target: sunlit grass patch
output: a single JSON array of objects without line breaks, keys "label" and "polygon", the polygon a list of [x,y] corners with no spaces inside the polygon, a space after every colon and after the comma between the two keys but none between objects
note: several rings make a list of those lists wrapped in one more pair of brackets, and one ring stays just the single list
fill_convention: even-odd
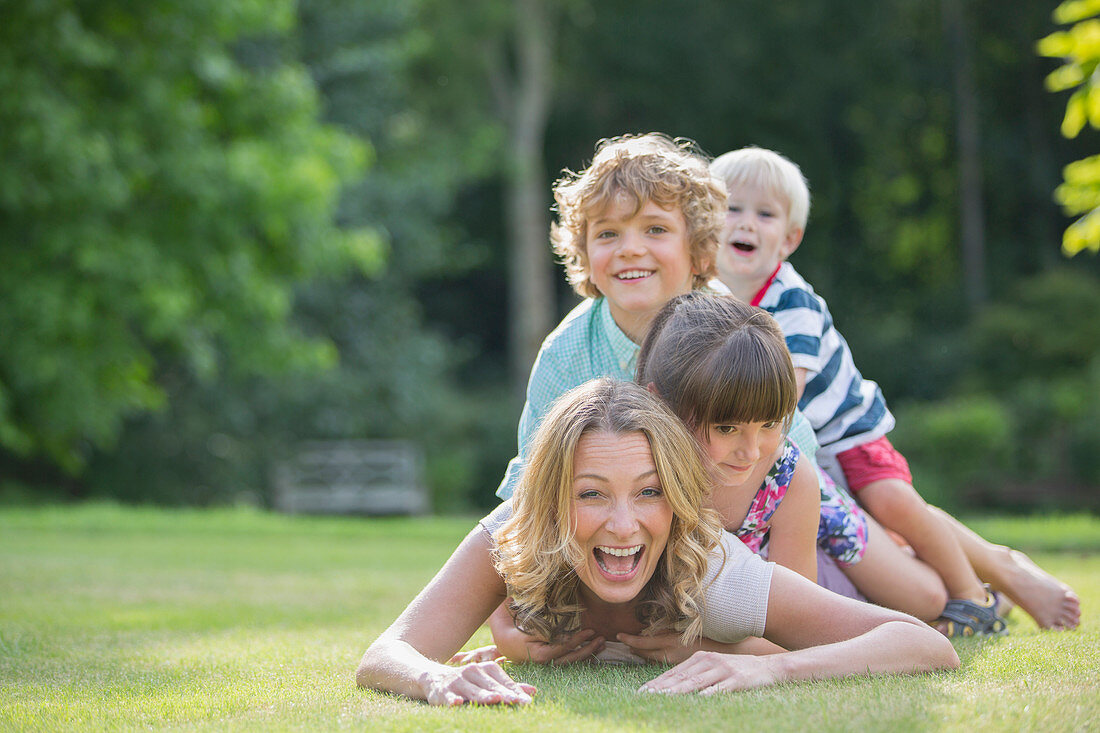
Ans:
[{"label": "sunlit grass patch", "polygon": [[[548,730],[665,731],[745,729],[833,731],[871,730],[1088,730],[1100,716],[1100,680],[1093,660],[1100,658],[1100,544],[1077,547],[1075,553],[1038,553],[1035,560],[1078,589],[1086,613],[1082,628],[1072,633],[1041,633],[1017,609],[1010,618],[1010,635],[1001,639],[957,642],[964,668],[957,673],[830,680],[711,697],[639,695],[636,688],[661,671],[661,667],[509,667],[514,676],[540,688],[533,705],[520,709],[467,707],[446,710],[354,687],[353,672],[359,656],[433,574],[474,523],[470,518],[387,519],[286,517],[250,510],[180,511],[93,505],[0,510],[0,730],[117,730],[177,728],[207,730]],[[1028,519],[997,520],[997,529],[1015,537],[1029,528]],[[1089,538],[1097,521],[1074,519],[1074,533]],[[490,641],[483,627],[468,646]],[[1058,529],[1043,523],[1044,535]]]}]

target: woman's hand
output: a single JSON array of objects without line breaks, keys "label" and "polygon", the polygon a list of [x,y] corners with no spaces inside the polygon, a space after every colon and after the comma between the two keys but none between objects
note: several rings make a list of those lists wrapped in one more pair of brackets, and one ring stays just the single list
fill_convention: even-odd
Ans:
[{"label": "woman's hand", "polygon": [[565,665],[585,660],[600,652],[604,645],[604,639],[590,629],[583,629],[556,642],[548,642],[540,638],[527,634],[516,627],[514,620],[508,611],[507,601],[498,607],[490,617],[488,622],[498,654],[515,663],[523,663],[532,662],[542,664]]},{"label": "woman's hand", "polygon": [[512,680],[495,660],[468,664],[458,668],[447,667],[424,673],[419,681],[428,704],[449,706],[471,703],[486,705],[501,704],[526,704],[531,702],[536,687]]},{"label": "woman's hand", "polygon": [[457,666],[464,665],[476,662],[493,661],[499,662],[504,659],[497,649],[496,645],[490,645],[456,653],[448,662],[448,664]]},{"label": "woman's hand", "polygon": [[[495,638],[498,642],[497,649],[506,658],[515,663],[524,663],[529,662],[552,665],[564,665],[584,661],[599,653],[603,649],[605,640],[590,629],[585,629],[565,637],[560,642],[546,642],[537,637],[526,634],[513,626],[512,630],[506,633],[503,638]],[[506,654],[505,647],[509,650]]]},{"label": "woman's hand", "polygon": [[637,655],[652,662],[671,664],[677,664],[686,660],[696,651],[703,647],[698,643],[686,648],[680,641],[680,635],[675,633],[665,633],[651,636],[635,635],[623,633],[616,634],[617,640],[625,644]]},{"label": "woman's hand", "polygon": [[766,686],[779,681],[767,657],[762,657],[706,651],[697,651],[687,660],[643,685],[638,692],[680,693],[699,692],[705,696],[717,692],[743,690]]}]

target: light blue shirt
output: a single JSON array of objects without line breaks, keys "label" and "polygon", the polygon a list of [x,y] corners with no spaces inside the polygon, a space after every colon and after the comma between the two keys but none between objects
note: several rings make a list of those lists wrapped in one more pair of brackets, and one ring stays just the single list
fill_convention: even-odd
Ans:
[{"label": "light blue shirt", "polygon": [[[509,462],[505,475],[496,493],[502,500],[511,497],[521,476],[529,444],[540,422],[556,399],[569,390],[595,378],[610,377],[633,382],[640,346],[632,341],[615,323],[605,297],[585,300],[572,310],[543,342],[530,375],[525,404],[520,418],[518,430],[518,455]],[[812,459],[818,447],[813,431],[808,421],[796,410],[789,434],[790,438],[808,458]]]}]

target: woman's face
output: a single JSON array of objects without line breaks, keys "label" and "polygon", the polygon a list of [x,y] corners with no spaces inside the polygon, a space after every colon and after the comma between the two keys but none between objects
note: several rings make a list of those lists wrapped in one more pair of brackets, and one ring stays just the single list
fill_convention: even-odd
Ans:
[{"label": "woman's face", "polygon": [[641,431],[618,435],[600,431],[586,433],[580,440],[575,451],[571,506],[571,521],[576,540],[584,552],[584,562],[576,570],[581,582],[593,593],[607,603],[627,603],[637,597],[655,572],[669,536],[673,512],[665,496],[647,437]]}]

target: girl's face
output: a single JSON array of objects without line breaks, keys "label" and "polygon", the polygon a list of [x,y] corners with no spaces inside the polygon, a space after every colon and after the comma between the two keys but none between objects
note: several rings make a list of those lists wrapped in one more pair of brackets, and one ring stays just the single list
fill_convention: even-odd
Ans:
[{"label": "girl's face", "polygon": [[585,561],[575,570],[583,585],[582,595],[593,594],[604,602],[617,604],[630,602],[639,595],[654,573],[667,543],[674,513],[665,496],[647,437],[641,432],[614,434],[600,431],[586,433],[579,441],[575,450],[571,508],[571,523],[576,541],[584,552]]},{"label": "girl's face", "polygon": [[716,484],[723,486],[740,487],[748,481],[762,461],[773,461],[785,434],[785,423],[781,420],[774,421],[731,424],[713,424],[705,431],[701,429],[695,432],[697,439],[713,462],[712,471]]}]

